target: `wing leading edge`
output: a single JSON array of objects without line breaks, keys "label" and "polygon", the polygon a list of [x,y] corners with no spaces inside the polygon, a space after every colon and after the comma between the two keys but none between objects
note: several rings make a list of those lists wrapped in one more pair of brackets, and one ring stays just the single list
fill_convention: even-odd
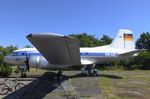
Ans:
[{"label": "wing leading edge", "polygon": [[79,40],[75,38],[67,36],[57,34],[47,33],[34,33],[27,35],[27,38],[37,49],[47,60],[50,64],[65,65],[79,65],[81,64],[80,59],[79,42]]}]

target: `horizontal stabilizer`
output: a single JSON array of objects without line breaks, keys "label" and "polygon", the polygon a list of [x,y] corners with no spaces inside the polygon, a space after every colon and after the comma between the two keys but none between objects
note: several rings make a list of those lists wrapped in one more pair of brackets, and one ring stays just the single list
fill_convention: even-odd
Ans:
[{"label": "horizontal stabilizer", "polygon": [[130,56],[134,56],[134,55],[139,53],[140,52],[144,50],[136,49],[138,50],[135,50],[121,54],[118,55],[121,56],[126,56],[126,57]]},{"label": "horizontal stabilizer", "polygon": [[50,64],[65,65],[79,65],[81,64],[80,59],[79,44],[79,40],[75,38],[71,37],[58,34],[46,33],[35,33],[37,34],[32,33],[34,34],[29,34],[27,37],[27,38],[37,49],[47,60]]}]

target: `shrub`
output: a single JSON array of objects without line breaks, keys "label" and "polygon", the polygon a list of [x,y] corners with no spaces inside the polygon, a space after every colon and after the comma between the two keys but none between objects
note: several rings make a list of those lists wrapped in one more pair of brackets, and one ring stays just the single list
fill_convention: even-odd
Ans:
[{"label": "shrub", "polygon": [[11,67],[7,65],[8,66],[2,65],[0,67],[0,77],[7,77],[11,74],[12,70],[12,68]]},{"label": "shrub", "polygon": [[142,66],[142,69],[147,70],[145,69],[150,69],[150,51],[144,51],[140,53],[139,54],[135,59],[135,60],[137,63],[137,64]]}]

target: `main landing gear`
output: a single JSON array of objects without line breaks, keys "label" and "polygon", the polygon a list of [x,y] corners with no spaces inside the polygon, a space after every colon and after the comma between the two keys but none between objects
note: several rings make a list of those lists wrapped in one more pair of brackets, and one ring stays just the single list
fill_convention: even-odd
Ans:
[{"label": "main landing gear", "polygon": [[23,69],[21,71],[21,76],[19,77],[26,78],[27,76],[26,71],[27,70]]},{"label": "main landing gear", "polygon": [[95,64],[91,65],[85,65],[81,70],[81,74],[84,74],[88,76],[98,76],[99,74],[97,69],[95,69]]}]

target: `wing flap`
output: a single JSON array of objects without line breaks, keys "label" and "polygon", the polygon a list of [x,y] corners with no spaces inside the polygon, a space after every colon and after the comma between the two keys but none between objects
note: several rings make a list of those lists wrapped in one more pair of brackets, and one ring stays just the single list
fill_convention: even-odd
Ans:
[{"label": "wing flap", "polygon": [[47,60],[50,64],[65,65],[77,65],[81,64],[80,59],[79,44],[79,40],[75,38],[67,36],[60,35],[58,34],[42,33],[38,33],[36,34],[29,34],[27,37],[27,38]]}]

